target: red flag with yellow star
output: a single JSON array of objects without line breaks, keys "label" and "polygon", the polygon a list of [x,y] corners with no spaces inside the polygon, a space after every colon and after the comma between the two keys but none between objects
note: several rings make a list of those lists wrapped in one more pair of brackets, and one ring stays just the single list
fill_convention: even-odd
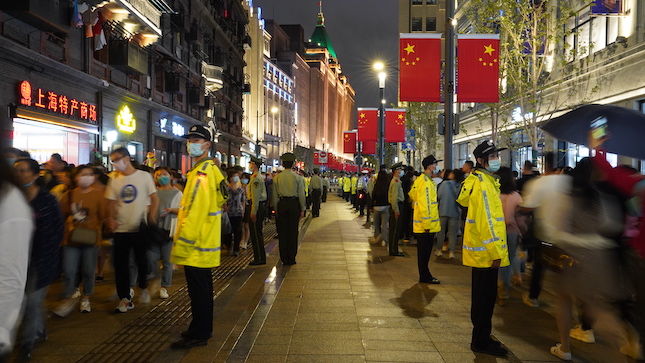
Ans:
[{"label": "red flag with yellow star", "polygon": [[378,125],[378,108],[358,108],[358,141],[377,141]]},{"label": "red flag with yellow star", "polygon": [[499,102],[499,48],[500,43],[499,38],[499,34],[458,34],[457,59],[457,102],[494,103]]},{"label": "red flag with yellow star", "polygon": [[361,154],[366,155],[375,155],[376,153],[376,141],[364,141],[366,142],[362,142],[362,145]]},{"label": "red flag with yellow star", "polygon": [[399,78],[400,88],[400,100],[414,102],[441,102],[441,93],[440,81],[441,79],[441,34],[435,33],[402,33],[400,36]]},{"label": "red flag with yellow star", "polygon": [[343,153],[346,153],[353,154],[357,152],[357,132],[354,130],[350,131],[343,131]]},{"label": "red flag with yellow star", "polygon": [[392,143],[405,142],[406,109],[386,109],[385,130],[385,142]]}]

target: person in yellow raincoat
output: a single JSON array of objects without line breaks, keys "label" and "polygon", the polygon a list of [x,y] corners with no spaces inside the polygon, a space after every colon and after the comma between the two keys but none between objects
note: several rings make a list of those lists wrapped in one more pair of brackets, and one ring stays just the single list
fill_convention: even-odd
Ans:
[{"label": "person in yellow raincoat", "polygon": [[432,177],[437,164],[441,160],[437,160],[432,154],[422,160],[422,164],[424,171],[414,182],[408,194],[411,200],[414,209],[413,220],[413,232],[417,240],[417,253],[419,276],[419,283],[440,284],[440,281],[433,276],[430,271],[428,266],[430,259],[436,232],[440,231],[441,227],[438,207],[436,186],[433,181]]},{"label": "person in yellow raincoat", "polygon": [[352,183],[351,178],[349,174],[346,174],[343,178],[343,196],[345,200],[345,201],[349,202],[350,201],[351,193],[351,187]]},{"label": "person in yellow raincoat", "polygon": [[501,344],[491,338],[492,324],[492,318],[497,292],[498,268],[509,265],[508,251],[506,239],[506,228],[500,194],[500,184],[497,177],[494,173],[499,169],[501,164],[498,153],[506,148],[498,148],[490,141],[486,141],[477,146],[473,152],[477,162],[476,167],[464,182],[457,202],[461,205],[468,208],[463,243],[463,264],[472,267],[472,286],[471,319],[473,326],[471,345],[471,351],[500,356],[505,356],[508,352]]},{"label": "person in yellow raincoat", "polygon": [[171,255],[171,261],[178,265],[183,265],[191,304],[192,321],[187,331],[182,333],[182,339],[172,344],[172,349],[186,349],[207,344],[208,339],[212,336],[213,324],[213,286],[211,269],[220,265],[222,207],[227,199],[225,179],[221,171],[214,161],[207,156],[211,146],[211,134],[204,126],[196,125],[191,127],[188,134],[183,137],[188,139],[187,147],[193,166],[187,175],[187,181],[177,219],[177,223]]}]

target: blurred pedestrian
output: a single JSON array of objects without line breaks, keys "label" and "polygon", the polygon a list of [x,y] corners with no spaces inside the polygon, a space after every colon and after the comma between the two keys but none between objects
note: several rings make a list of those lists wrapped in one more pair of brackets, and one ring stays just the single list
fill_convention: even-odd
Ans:
[{"label": "blurred pedestrian", "polygon": [[[242,249],[247,249],[251,237],[250,232],[250,212],[251,212],[250,208],[244,208],[244,213],[242,221],[242,236],[241,240],[240,245]],[[246,193],[250,179],[251,174],[244,172],[237,171],[241,173],[240,181]],[[248,195],[246,195],[245,206],[248,201]]]},{"label": "blurred pedestrian", "polygon": [[369,238],[370,243],[388,243],[389,231],[389,209],[390,209],[388,197],[390,179],[391,179],[384,166],[383,166],[378,173],[372,194],[373,218],[373,237]]},{"label": "blurred pedestrian", "polygon": [[498,269],[509,265],[508,253],[503,209],[500,197],[499,182],[497,177],[493,174],[499,170],[501,164],[498,153],[506,148],[498,148],[490,141],[485,141],[477,146],[473,152],[477,162],[476,167],[465,180],[458,198],[457,202],[468,209],[467,221],[464,234],[463,245],[463,265],[472,267],[471,320],[473,327],[471,343],[471,351],[498,356],[506,356],[508,352],[501,344],[491,338],[492,320],[497,293]]},{"label": "blurred pedestrian", "polygon": [[524,194],[524,188],[527,183],[531,180],[539,175],[536,165],[530,160],[526,160],[523,167],[522,171],[522,175],[517,181],[516,185],[518,190],[520,194]]},{"label": "blurred pedestrian", "polygon": [[459,191],[460,185],[457,183],[454,169],[446,172],[444,179],[437,188],[437,198],[439,205],[439,214],[441,222],[441,229],[436,236],[435,254],[438,258],[443,256],[443,248],[446,235],[448,238],[448,245],[449,259],[455,259],[455,249],[457,242],[457,236],[459,225],[460,208],[456,201]]},{"label": "blurred pedestrian", "polygon": [[231,244],[231,255],[235,256],[239,256],[240,243],[242,239],[242,226],[245,213],[245,208],[247,200],[246,191],[241,182],[240,173],[234,169],[229,169],[228,174],[228,180],[227,189],[228,197],[225,210],[230,222],[231,228],[231,232],[227,237]]},{"label": "blurred pedestrian", "polygon": [[414,174],[414,169],[410,166],[406,166],[404,175],[400,178],[403,190],[404,198],[403,208],[401,210],[402,235],[401,237],[404,243],[409,243],[412,236],[412,210],[411,201],[409,195],[413,182]]},{"label": "blurred pedestrian", "polygon": [[395,164],[391,167],[392,171],[392,176],[388,190],[388,201],[390,206],[388,246],[389,246],[389,255],[402,257],[406,255],[399,251],[399,240],[402,234],[403,224],[400,218],[402,208],[403,210],[404,197],[402,185],[400,178],[403,173],[403,166],[401,162]]}]

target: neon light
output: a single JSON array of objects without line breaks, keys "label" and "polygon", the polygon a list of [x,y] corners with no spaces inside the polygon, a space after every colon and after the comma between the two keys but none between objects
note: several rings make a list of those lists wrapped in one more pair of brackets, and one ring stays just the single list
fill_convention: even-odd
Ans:
[{"label": "neon light", "polygon": [[91,121],[93,123],[97,123],[97,110],[96,105],[80,100],[70,98],[66,95],[57,93],[53,91],[40,88],[34,88],[29,81],[25,80],[19,83],[18,92],[19,104],[24,106],[38,108],[47,110],[51,113],[62,115],[69,116],[83,120]]},{"label": "neon light", "polygon": [[120,110],[116,117],[116,127],[121,131],[128,134],[133,133],[136,129],[136,120],[134,116],[130,110],[128,105],[124,105]]}]

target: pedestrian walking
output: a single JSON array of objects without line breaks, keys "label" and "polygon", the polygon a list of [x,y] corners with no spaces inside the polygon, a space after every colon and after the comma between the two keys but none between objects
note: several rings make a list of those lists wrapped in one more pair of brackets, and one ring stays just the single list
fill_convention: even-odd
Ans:
[{"label": "pedestrian walking", "polygon": [[152,176],[148,173],[134,168],[131,161],[129,151],[125,148],[118,148],[110,154],[111,163],[117,171],[107,184],[105,196],[108,200],[108,228],[114,233],[113,240],[113,256],[117,293],[120,300],[115,312],[125,313],[134,308],[130,291],[131,284],[136,283],[130,279],[130,255],[133,250],[138,276],[138,285],[141,290],[139,302],[146,304],[150,302],[150,295],[147,289],[148,284],[147,279],[149,265],[147,255],[148,245],[145,236],[141,235],[140,231],[142,223],[157,224],[158,200],[156,188]]},{"label": "pedestrian walking", "polygon": [[323,181],[320,176],[320,169],[316,168],[313,171],[313,175],[310,181],[310,197],[312,201],[312,217],[316,218],[320,216],[321,199],[323,192]]},{"label": "pedestrian walking", "polygon": [[443,256],[443,248],[446,235],[448,238],[448,245],[449,259],[454,259],[455,255],[454,251],[457,243],[457,236],[459,225],[459,219],[460,213],[459,206],[456,202],[460,186],[455,179],[455,170],[446,171],[445,179],[437,186],[437,193],[439,205],[439,214],[441,222],[441,229],[437,234],[435,249],[435,254],[438,258]]},{"label": "pedestrian walking", "polygon": [[369,239],[370,243],[388,242],[389,218],[389,208],[388,194],[390,178],[384,166],[382,166],[375,181],[372,198],[372,204],[374,213],[373,220],[374,231],[373,236]]},{"label": "pedestrian walking", "polygon": [[490,141],[485,141],[477,146],[473,152],[477,162],[476,167],[464,182],[457,202],[468,209],[467,221],[464,233],[463,246],[463,265],[472,267],[471,320],[473,327],[471,342],[471,351],[500,356],[505,356],[508,352],[501,344],[491,338],[492,320],[497,292],[498,269],[509,264],[503,208],[501,203],[498,177],[494,173],[500,169],[500,163],[498,152],[506,148],[498,148]]},{"label": "pedestrian walking", "polygon": [[262,265],[266,264],[266,254],[264,244],[263,225],[266,211],[267,195],[266,186],[259,170],[262,163],[261,159],[252,156],[249,165],[252,173],[248,187],[247,192],[248,197],[247,208],[250,208],[250,220],[249,224],[250,234],[250,238],[253,248],[254,259],[249,265]]},{"label": "pedestrian walking", "polygon": [[274,177],[272,194],[273,196],[272,204],[276,210],[276,226],[278,231],[280,255],[281,260],[284,265],[292,265],[296,263],[296,258],[298,247],[298,237],[299,219],[303,217],[306,209],[305,202],[305,190],[304,179],[291,170],[296,159],[294,153],[286,153],[281,156],[282,164],[285,170]]},{"label": "pedestrian walking", "polygon": [[403,225],[401,218],[400,219],[402,208],[403,210],[404,197],[402,185],[400,178],[403,172],[403,166],[401,162],[392,165],[392,178],[389,185],[388,192],[388,201],[390,206],[389,227],[389,235],[388,239],[389,253],[390,256],[406,256],[401,252],[399,250],[399,240],[402,233]]},{"label": "pedestrian walking", "polygon": [[188,139],[187,148],[193,165],[187,175],[187,181],[177,220],[177,229],[171,254],[172,263],[183,265],[191,304],[192,321],[180,340],[172,344],[173,349],[186,349],[207,344],[208,339],[212,336],[213,324],[213,283],[211,269],[220,265],[221,242],[221,221],[223,208],[227,198],[225,177],[208,154],[211,147],[211,135],[209,130],[199,125],[194,125],[184,137]]},{"label": "pedestrian walking", "polygon": [[18,181],[22,184],[24,193],[31,207],[34,218],[35,229],[33,235],[28,269],[22,320],[19,337],[21,359],[29,360],[36,344],[46,339],[44,303],[48,288],[60,275],[60,245],[63,238],[64,223],[58,202],[54,196],[41,187],[39,178],[40,168],[38,162],[32,159],[20,159],[14,163]]},{"label": "pedestrian walking", "polygon": [[433,155],[429,155],[422,160],[422,164],[424,171],[415,181],[411,188],[409,195],[413,205],[413,231],[417,240],[418,269],[419,273],[419,282],[431,284],[440,284],[440,281],[432,275],[428,266],[430,260],[435,234],[441,230],[438,207],[436,186],[432,180],[433,173],[439,161]]}]

